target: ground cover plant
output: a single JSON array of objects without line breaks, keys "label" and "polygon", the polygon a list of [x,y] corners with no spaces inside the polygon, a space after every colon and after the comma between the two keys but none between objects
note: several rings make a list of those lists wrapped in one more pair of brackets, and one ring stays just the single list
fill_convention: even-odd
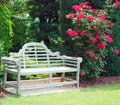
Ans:
[{"label": "ground cover plant", "polygon": [[113,85],[108,85],[101,87],[95,86],[97,87],[83,88],[67,92],[63,92],[48,94],[32,96],[20,97],[21,98],[9,97],[5,98],[7,99],[0,100],[0,105],[120,105],[119,96],[120,98],[120,84],[113,84],[115,85],[111,84]]}]

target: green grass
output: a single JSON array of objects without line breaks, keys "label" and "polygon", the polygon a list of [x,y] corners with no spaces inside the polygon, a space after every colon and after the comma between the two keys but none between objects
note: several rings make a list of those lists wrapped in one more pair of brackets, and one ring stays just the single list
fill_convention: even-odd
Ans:
[{"label": "green grass", "polygon": [[0,105],[120,105],[120,84],[116,84],[112,85],[108,85],[100,87],[96,86],[98,87],[93,87],[75,90],[66,92],[56,93],[47,94],[41,95],[29,96],[17,98],[11,97],[7,97],[6,99],[0,100]]}]

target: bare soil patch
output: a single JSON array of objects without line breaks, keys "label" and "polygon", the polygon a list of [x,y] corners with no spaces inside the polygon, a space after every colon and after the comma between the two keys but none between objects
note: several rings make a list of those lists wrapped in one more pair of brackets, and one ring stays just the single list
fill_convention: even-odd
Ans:
[{"label": "bare soil patch", "polygon": [[[102,86],[108,84],[113,84],[120,83],[120,76],[110,76],[108,77],[101,77],[98,79],[85,80],[80,82],[80,87],[84,88],[92,86]],[[6,91],[1,88],[0,89],[0,99],[2,99],[9,95],[12,95],[10,93]],[[71,84],[71,86],[72,86],[72,85]]]}]

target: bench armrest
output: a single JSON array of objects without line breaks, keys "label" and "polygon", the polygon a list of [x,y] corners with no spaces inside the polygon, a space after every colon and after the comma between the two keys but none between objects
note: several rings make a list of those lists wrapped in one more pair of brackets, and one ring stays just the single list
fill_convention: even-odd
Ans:
[{"label": "bench armrest", "polygon": [[1,61],[5,64],[9,64],[13,65],[14,64],[18,66],[20,65],[20,63],[19,59],[8,57],[2,57]]},{"label": "bench armrest", "polygon": [[75,57],[67,56],[63,55],[62,57],[61,55],[61,59],[63,59],[65,67],[66,66],[73,67],[77,68],[78,71],[80,71],[80,63],[82,62],[82,58],[80,57]]},{"label": "bench armrest", "polygon": [[68,56],[62,55],[64,56],[60,56],[65,60],[65,59],[68,60],[77,60],[80,64],[82,62],[82,58],[80,57],[74,57]]}]

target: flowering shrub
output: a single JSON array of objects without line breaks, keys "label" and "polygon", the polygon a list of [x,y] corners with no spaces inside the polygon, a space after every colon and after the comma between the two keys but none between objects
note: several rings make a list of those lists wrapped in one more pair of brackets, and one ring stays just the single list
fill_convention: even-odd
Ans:
[{"label": "flowering shrub", "polygon": [[[74,28],[72,29],[68,29],[66,32],[66,34],[72,38],[74,46],[75,56],[79,56],[83,57],[83,62],[81,66],[81,69],[80,76],[82,76],[90,78],[98,78],[100,73],[100,72],[104,72],[104,66],[106,63],[104,60],[107,53],[106,46],[107,46],[114,41],[113,40],[111,36],[112,32],[111,28],[115,25],[114,24],[112,21],[108,21],[106,18],[107,10],[102,10],[94,9],[85,2],[79,5],[75,5],[72,7],[75,12],[76,13],[68,13],[70,14],[66,15],[66,18],[71,19],[74,26]],[[119,50],[115,49],[114,54],[118,55],[119,54]],[[117,8],[118,4],[118,1],[116,1],[115,5],[114,3],[114,8]],[[112,2],[112,0],[109,1]]]}]

